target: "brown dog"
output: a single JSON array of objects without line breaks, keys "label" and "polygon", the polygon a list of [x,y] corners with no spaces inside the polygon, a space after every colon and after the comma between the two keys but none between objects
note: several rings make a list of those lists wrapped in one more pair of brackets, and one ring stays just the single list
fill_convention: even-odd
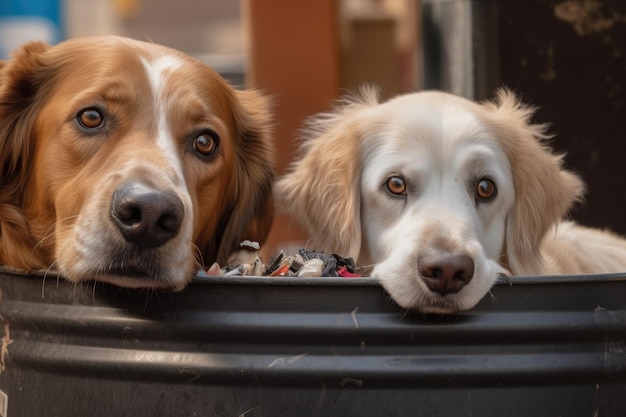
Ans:
[{"label": "brown dog", "polygon": [[225,262],[244,238],[263,242],[271,225],[271,190],[273,175],[268,101],[256,91],[237,91],[205,64],[180,52],[154,44],[109,36],[73,39],[52,47],[41,43],[31,43],[16,51],[11,60],[0,64],[0,263],[27,270],[53,268],[70,280],[98,279],[129,287],[183,288],[203,262]]}]

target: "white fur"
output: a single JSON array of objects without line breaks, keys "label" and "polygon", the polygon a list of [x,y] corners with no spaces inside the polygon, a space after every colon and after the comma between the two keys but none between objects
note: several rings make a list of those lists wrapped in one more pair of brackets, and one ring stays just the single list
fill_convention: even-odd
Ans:
[{"label": "white fur", "polygon": [[[532,110],[524,106],[508,91],[501,89],[495,102],[476,103],[441,92],[423,92],[404,95],[380,104],[375,91],[365,89],[361,95],[345,98],[335,110],[312,118],[303,130],[302,155],[275,187],[275,197],[281,207],[306,228],[310,235],[311,247],[355,258],[358,264],[372,267],[371,275],[378,278],[394,300],[403,307],[429,312],[447,313],[472,308],[489,290],[499,276],[513,274],[564,274],[626,271],[626,242],[612,234],[559,221],[582,193],[584,188],[577,176],[561,168],[561,157],[553,154],[544,144],[546,137],[543,126],[530,124]],[[431,290],[419,265],[419,258],[432,251],[470,257],[474,274],[458,292]],[[476,196],[476,183],[485,178],[492,180],[498,189],[494,198],[485,201]],[[407,185],[407,195],[394,195],[384,185],[393,176],[402,177]]]},{"label": "white fur", "polygon": [[[456,308],[465,309],[474,305],[489,289],[498,275],[505,272],[496,261],[502,248],[506,215],[513,205],[514,195],[508,159],[496,145],[496,138],[482,129],[481,123],[473,115],[446,108],[432,108],[428,102],[412,104],[407,96],[380,107],[375,118],[388,124],[377,136],[372,134],[365,138],[361,184],[361,221],[364,246],[361,252],[368,256],[357,256],[362,263],[376,263],[372,275],[381,278],[395,300],[402,305],[420,304],[429,310]],[[475,262],[475,277],[462,292],[442,297],[431,292],[419,278],[417,256],[422,248],[439,246],[454,251],[469,253]],[[495,179],[499,185],[498,204],[475,205],[472,184],[476,179],[487,176]],[[407,199],[400,199],[390,195],[381,185],[392,175],[401,175],[410,187]],[[411,112],[404,111],[410,104]]]},{"label": "white fur", "polygon": [[174,55],[162,55],[150,61],[144,58],[140,59],[145,68],[152,90],[155,103],[155,119],[157,122],[157,145],[162,151],[165,156],[169,159],[170,165],[175,171],[179,180],[182,184],[183,171],[181,162],[176,149],[176,144],[172,137],[167,119],[168,111],[168,96],[166,90],[168,77],[172,76],[172,73],[182,65],[182,60]]}]

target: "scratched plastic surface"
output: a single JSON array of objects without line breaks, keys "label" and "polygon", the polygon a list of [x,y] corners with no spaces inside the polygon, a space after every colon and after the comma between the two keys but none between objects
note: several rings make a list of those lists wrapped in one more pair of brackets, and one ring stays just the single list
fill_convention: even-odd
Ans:
[{"label": "scratched plastic surface", "polygon": [[393,303],[374,279],[318,278],[198,278],[181,293],[128,290],[101,284],[74,285],[51,277],[0,274],[2,337],[0,385],[0,415],[12,417],[53,416],[411,416],[625,416],[626,404],[626,275],[524,278],[498,283],[474,310],[449,317],[426,316],[402,310]]}]

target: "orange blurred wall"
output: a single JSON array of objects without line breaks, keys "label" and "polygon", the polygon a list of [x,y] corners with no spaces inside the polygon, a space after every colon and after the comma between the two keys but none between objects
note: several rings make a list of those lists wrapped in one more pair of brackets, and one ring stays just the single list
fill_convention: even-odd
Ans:
[{"label": "orange blurred wall", "polygon": [[[339,11],[338,0],[295,1],[291,0],[244,0],[243,15],[248,45],[248,65],[246,75],[246,87],[259,89],[273,97],[275,121],[275,141],[277,150],[276,165],[278,175],[282,174],[296,151],[295,137],[304,120],[311,115],[329,109],[339,93],[340,79]],[[306,246],[306,234],[284,215],[280,214],[278,209],[269,238],[262,248],[263,258],[267,260],[281,249],[289,253]]]}]

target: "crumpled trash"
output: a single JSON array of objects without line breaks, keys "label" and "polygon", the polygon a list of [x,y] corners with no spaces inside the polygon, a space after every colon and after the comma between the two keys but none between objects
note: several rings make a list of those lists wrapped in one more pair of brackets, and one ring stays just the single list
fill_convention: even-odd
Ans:
[{"label": "crumpled trash", "polygon": [[[233,276],[280,276],[303,277],[340,277],[353,278],[361,276],[352,258],[345,258],[338,255],[300,249],[297,254],[287,255],[282,251],[276,256],[271,259],[269,265],[264,265],[258,254],[252,263],[229,265],[221,267],[216,263],[199,273],[204,275],[232,277]],[[241,245],[258,250],[258,246],[251,244],[256,242],[243,241]]]}]

